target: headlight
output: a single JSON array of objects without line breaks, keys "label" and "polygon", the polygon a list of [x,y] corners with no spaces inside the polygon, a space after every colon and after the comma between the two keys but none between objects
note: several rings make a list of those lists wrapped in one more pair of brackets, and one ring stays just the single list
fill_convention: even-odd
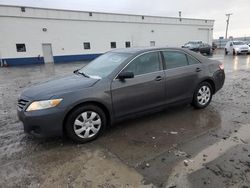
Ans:
[{"label": "headlight", "polygon": [[46,109],[54,107],[60,104],[60,102],[64,99],[50,99],[52,100],[36,101],[32,102],[28,107],[26,110],[27,111],[32,111]]},{"label": "headlight", "polygon": [[235,48],[236,51],[239,51],[239,48]]}]

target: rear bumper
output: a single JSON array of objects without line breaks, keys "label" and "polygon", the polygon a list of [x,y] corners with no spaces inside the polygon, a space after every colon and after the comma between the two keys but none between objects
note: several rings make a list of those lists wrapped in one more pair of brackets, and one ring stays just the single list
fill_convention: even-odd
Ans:
[{"label": "rear bumper", "polygon": [[225,80],[225,74],[224,70],[219,70],[215,72],[213,76],[215,85],[215,89],[214,93],[215,93],[223,87]]},{"label": "rear bumper", "polygon": [[17,114],[19,118],[19,120],[23,123],[24,131],[30,134],[32,134],[38,137],[45,137],[62,136],[63,134],[63,112],[57,109],[52,109],[42,110],[30,112],[26,112],[23,110],[17,109]]}]

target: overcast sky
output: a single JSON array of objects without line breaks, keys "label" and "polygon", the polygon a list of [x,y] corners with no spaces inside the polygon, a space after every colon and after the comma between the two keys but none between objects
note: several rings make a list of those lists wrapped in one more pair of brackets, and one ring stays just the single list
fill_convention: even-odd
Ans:
[{"label": "overcast sky", "polygon": [[188,0],[0,0],[0,4],[15,5],[29,6],[64,9],[77,10],[107,12],[122,13],[137,14],[159,16],[169,16],[174,17],[178,16],[178,11],[182,11],[182,17],[197,18],[215,19],[214,34],[214,38],[217,38],[221,36],[225,36],[226,18],[225,14],[228,13],[233,13],[233,14],[230,20],[229,32],[229,36],[239,37],[250,36],[250,0]]}]

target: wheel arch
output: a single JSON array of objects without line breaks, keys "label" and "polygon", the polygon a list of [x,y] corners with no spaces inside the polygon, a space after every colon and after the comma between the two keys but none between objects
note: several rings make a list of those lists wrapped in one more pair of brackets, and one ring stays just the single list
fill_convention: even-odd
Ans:
[{"label": "wheel arch", "polygon": [[214,80],[210,78],[205,78],[207,79],[202,80],[199,84],[203,82],[207,82],[211,85],[212,89],[212,94],[215,94],[216,88]]},{"label": "wheel arch", "polygon": [[100,102],[96,101],[85,101],[87,102],[82,102],[78,104],[77,104],[68,111],[65,116],[63,120],[63,132],[64,136],[66,132],[65,131],[65,127],[67,119],[71,112],[80,107],[86,105],[94,105],[102,109],[106,116],[107,120],[107,126],[111,125],[112,120],[110,111],[109,110],[107,106]]}]

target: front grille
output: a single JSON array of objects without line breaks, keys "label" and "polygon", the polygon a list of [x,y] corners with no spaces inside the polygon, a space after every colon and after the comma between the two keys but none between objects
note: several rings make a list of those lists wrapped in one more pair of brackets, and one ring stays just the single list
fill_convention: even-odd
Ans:
[{"label": "front grille", "polygon": [[24,109],[29,102],[28,100],[20,99],[18,101],[18,108],[22,110]]},{"label": "front grille", "polygon": [[246,53],[249,51],[247,50],[241,50],[241,52]]}]

